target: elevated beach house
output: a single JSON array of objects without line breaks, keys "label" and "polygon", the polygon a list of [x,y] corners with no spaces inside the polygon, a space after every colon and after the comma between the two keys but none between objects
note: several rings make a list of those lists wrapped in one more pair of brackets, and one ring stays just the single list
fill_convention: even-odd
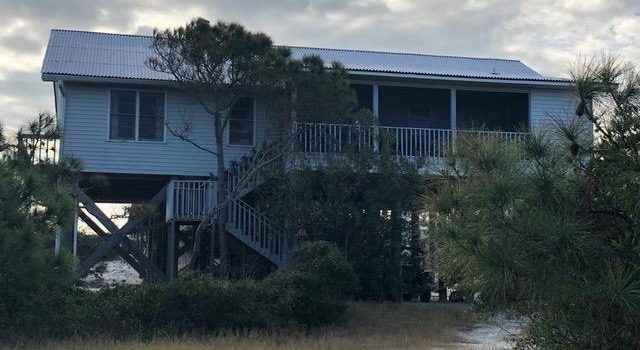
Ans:
[{"label": "elevated beach house", "polygon": [[[209,175],[216,170],[215,157],[171,135],[166,129],[167,124],[182,123],[187,115],[192,123],[192,137],[207,148],[215,149],[213,123],[193,98],[172,87],[170,76],[151,70],[144,63],[153,53],[149,36],[127,35],[52,29],[41,72],[43,81],[52,83],[57,116],[62,135],[56,158],[72,156],[82,160],[84,180],[98,174],[108,179],[109,187],[86,186],[83,180],[75,191],[80,205],[77,216],[104,238],[103,243],[80,268],[83,273],[109,251],[114,250],[130,263],[148,280],[161,280],[175,276],[180,255],[192,244],[182,233],[184,227],[198,222],[215,203],[215,188]],[[294,56],[317,55],[327,62],[339,61],[346,67],[361,107],[369,109],[377,119],[377,129],[393,135],[392,152],[401,157],[439,159],[460,133],[487,133],[508,139],[517,139],[532,131],[544,130],[553,124],[555,118],[572,118],[575,105],[571,83],[564,79],[542,76],[518,60],[478,58],[304,47],[291,47]],[[229,205],[228,235],[232,236],[238,260],[245,250],[256,256],[270,269],[276,268],[286,261],[287,241],[282,230],[252,205],[250,199],[240,198]],[[243,98],[233,109],[225,140],[227,159],[237,159],[268,138],[273,124],[265,98]],[[335,147],[321,147],[326,137],[339,138],[341,146],[350,140],[357,125],[317,124],[291,125],[299,130],[297,151],[322,154],[338,151]],[[161,206],[163,214],[152,223],[142,224],[145,219],[131,219],[122,229],[115,226],[94,203],[133,203],[147,201]],[[75,237],[69,237],[69,247],[75,248]],[[476,126],[482,126],[482,131],[473,131]],[[250,195],[250,187],[243,195]]]}]

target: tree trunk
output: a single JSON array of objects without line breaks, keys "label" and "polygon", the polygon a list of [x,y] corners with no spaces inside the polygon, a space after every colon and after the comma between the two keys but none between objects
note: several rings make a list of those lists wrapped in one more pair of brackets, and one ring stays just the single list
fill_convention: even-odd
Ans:
[{"label": "tree trunk", "polygon": [[[227,209],[220,207],[226,198],[226,177],[225,170],[224,147],[224,129],[222,120],[222,116],[217,112],[214,119],[216,138],[217,166],[217,202],[219,211],[217,217],[217,230],[212,230],[212,242],[215,242],[215,231],[218,232],[220,255],[220,266],[219,268],[220,278],[226,279],[227,277],[228,251],[226,230],[227,216]],[[212,250],[211,255],[211,260],[214,261],[214,253]]]},{"label": "tree trunk", "polygon": [[438,294],[439,302],[447,302],[447,289],[445,284],[443,280],[442,280],[440,276],[438,279]]}]

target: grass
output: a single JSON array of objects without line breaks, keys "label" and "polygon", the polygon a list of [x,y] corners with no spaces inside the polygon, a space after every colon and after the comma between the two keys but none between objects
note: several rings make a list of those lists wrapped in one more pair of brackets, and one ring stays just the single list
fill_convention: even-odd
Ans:
[{"label": "grass", "polygon": [[147,342],[133,341],[91,340],[72,340],[61,342],[27,346],[32,349],[55,350],[78,350],[82,349],[101,350],[132,350],[136,349],[161,350],[213,349],[220,350],[264,350],[287,349],[330,350],[347,349],[351,350],[376,349],[478,349],[458,343],[455,330],[467,327],[473,324],[472,316],[462,304],[401,304],[379,303],[354,303],[350,309],[349,321],[342,325],[322,328],[308,333],[297,331],[285,331],[274,333],[249,333],[241,336],[230,334],[201,339],[195,338],[186,338],[174,339],[158,338]]}]

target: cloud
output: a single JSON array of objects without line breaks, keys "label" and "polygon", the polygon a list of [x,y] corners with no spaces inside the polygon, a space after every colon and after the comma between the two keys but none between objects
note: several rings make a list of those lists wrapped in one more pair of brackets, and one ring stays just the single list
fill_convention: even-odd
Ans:
[{"label": "cloud", "polygon": [[253,0],[183,0],[179,1],[131,0],[22,0],[0,2],[0,22],[4,24],[0,32],[0,103],[3,113],[0,119],[10,126],[14,126],[31,117],[42,108],[53,108],[53,97],[50,85],[40,81],[39,71],[50,28],[59,28],[145,34],[150,34],[154,28],[176,27],[197,16],[240,22],[250,29],[266,32],[279,44],[366,49],[519,59],[545,75],[564,75],[570,62],[580,53],[587,56],[602,51],[617,51],[624,58],[640,63],[640,4],[635,0],[464,0],[455,1],[387,0],[284,0],[275,1]]}]

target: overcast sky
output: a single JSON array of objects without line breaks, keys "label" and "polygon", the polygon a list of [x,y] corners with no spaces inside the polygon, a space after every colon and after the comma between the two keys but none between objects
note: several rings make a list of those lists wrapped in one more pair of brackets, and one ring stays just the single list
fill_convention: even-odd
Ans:
[{"label": "overcast sky", "polygon": [[148,0],[0,0],[0,120],[12,130],[42,110],[53,110],[52,84],[41,82],[39,73],[50,29],[55,28],[127,33],[150,34],[154,27],[164,28],[178,26],[197,16],[239,22],[250,29],[266,32],[279,44],[361,49],[519,59],[544,75],[566,76],[567,67],[579,54],[589,55],[603,51],[615,51],[626,59],[640,63],[640,0],[369,0],[174,0],[170,1]]}]

